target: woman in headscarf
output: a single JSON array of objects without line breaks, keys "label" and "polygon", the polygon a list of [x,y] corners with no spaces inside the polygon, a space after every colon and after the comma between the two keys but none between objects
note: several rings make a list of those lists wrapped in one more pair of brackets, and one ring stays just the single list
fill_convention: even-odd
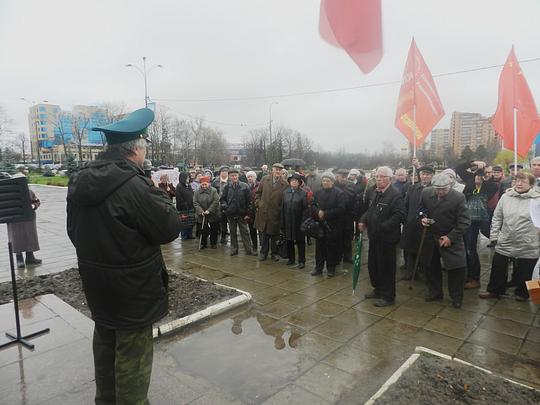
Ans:
[{"label": "woman in headscarf", "polygon": [[201,249],[207,248],[208,236],[210,236],[210,244],[212,249],[216,249],[219,227],[219,213],[220,215],[219,196],[217,190],[210,186],[210,177],[206,176],[202,176],[200,179],[200,187],[194,194],[193,203],[197,216],[197,221],[202,232]]},{"label": "woman in headscarf", "polygon": [[308,216],[308,208],[307,193],[299,187],[303,181],[300,175],[295,173],[287,179],[290,186],[283,193],[282,207],[281,211],[282,217],[282,227],[284,231],[285,238],[287,245],[288,260],[287,265],[295,265],[295,250],[294,246],[296,242],[298,249],[298,268],[303,269],[305,266],[305,234],[299,230],[302,223]]}]

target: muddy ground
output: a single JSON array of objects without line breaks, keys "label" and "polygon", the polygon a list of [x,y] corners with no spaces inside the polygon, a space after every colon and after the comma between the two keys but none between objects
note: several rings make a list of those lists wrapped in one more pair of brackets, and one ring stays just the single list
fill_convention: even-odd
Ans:
[{"label": "muddy ground", "polygon": [[[204,281],[173,272],[169,272],[169,315],[160,321],[160,323],[184,317],[204,309],[212,305],[239,295],[239,293],[234,290],[218,286],[211,282]],[[19,300],[46,294],[54,294],[90,318],[90,314],[82,288],[80,277],[77,269],[71,268],[60,273],[48,274],[18,281],[17,286]],[[0,283],[0,304],[4,304],[12,300],[12,289],[11,282]]]},{"label": "muddy ground", "polygon": [[528,405],[540,403],[540,391],[527,388],[510,382],[502,378],[462,364],[423,353],[382,396],[374,402],[378,405],[389,404],[478,404],[497,404]]}]

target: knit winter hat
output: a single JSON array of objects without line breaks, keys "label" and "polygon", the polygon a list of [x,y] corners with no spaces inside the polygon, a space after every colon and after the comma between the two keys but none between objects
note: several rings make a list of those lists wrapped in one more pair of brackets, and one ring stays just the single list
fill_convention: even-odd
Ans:
[{"label": "knit winter hat", "polygon": [[333,182],[335,182],[335,176],[332,172],[328,171],[326,172],[324,172],[321,176],[322,179],[327,178],[331,180]]}]

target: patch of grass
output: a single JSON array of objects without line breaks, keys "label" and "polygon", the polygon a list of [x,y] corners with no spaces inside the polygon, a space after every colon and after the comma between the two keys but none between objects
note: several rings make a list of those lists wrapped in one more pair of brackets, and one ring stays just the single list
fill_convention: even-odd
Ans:
[{"label": "patch of grass", "polygon": [[65,187],[68,185],[69,177],[67,176],[61,176],[47,177],[40,175],[36,175],[30,174],[28,180],[30,184],[37,184],[57,186],[61,186]]}]

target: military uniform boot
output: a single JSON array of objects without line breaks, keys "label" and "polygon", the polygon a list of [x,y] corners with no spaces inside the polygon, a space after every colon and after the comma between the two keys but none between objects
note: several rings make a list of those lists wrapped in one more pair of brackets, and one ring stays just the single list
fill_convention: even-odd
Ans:
[{"label": "military uniform boot", "polygon": [[18,253],[17,255],[16,253],[16,257],[17,267],[20,268],[24,268],[25,266],[24,258],[23,257],[22,253]]},{"label": "military uniform boot", "polygon": [[38,265],[42,263],[42,259],[38,259],[34,256],[33,252],[27,252],[26,255],[26,264],[29,265]]}]

